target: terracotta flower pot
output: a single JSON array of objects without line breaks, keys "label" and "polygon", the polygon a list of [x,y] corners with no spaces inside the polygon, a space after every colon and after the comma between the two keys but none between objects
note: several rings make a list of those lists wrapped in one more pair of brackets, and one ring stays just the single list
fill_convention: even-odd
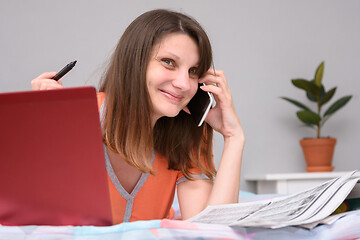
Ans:
[{"label": "terracotta flower pot", "polygon": [[333,170],[332,161],[336,139],[332,138],[314,138],[310,139],[304,139],[300,140],[300,144],[302,147],[304,155],[307,165],[306,170],[309,172],[328,172]]}]

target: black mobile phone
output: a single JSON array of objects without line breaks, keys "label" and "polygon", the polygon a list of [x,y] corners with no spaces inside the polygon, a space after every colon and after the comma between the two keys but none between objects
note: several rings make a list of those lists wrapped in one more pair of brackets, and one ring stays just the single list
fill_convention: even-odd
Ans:
[{"label": "black mobile phone", "polygon": [[202,83],[198,85],[198,89],[196,93],[192,99],[190,101],[187,106],[191,114],[191,116],[197,125],[198,126],[200,127],[204,121],[211,107],[213,107],[215,103],[215,100],[212,94],[212,93],[207,92],[200,89],[200,85],[206,85]]}]

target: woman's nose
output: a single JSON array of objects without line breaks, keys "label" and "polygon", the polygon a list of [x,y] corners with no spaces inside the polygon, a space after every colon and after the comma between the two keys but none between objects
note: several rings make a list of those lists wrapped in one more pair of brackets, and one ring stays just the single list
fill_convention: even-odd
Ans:
[{"label": "woman's nose", "polygon": [[190,79],[191,81],[188,71],[179,71],[175,77],[172,83],[174,87],[178,88],[184,91],[186,91],[190,89]]}]

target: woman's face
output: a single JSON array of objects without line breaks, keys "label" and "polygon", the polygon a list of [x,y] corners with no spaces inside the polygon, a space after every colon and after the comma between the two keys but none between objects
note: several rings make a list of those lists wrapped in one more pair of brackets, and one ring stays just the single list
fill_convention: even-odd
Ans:
[{"label": "woman's face", "polygon": [[158,44],[153,47],[146,74],[146,81],[150,97],[153,107],[153,112],[152,119],[153,125],[161,117],[165,116],[172,117],[176,116],[188,103],[195,94],[198,87],[198,82],[197,69],[199,62],[199,50],[195,41],[186,34],[178,33],[170,33],[172,34],[165,35]]}]

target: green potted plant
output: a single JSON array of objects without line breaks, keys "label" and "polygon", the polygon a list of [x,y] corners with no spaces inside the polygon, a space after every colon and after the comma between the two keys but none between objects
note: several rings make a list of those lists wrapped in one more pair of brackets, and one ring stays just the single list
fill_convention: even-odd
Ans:
[{"label": "green potted plant", "polygon": [[321,129],[327,120],[336,112],[347,104],[350,100],[352,96],[350,95],[342,97],[336,101],[323,113],[322,110],[323,106],[331,100],[336,91],[336,87],[326,91],[322,81],[324,69],[324,62],[321,62],[317,69],[313,80],[299,79],[292,79],[291,81],[294,86],[305,91],[308,100],[315,103],[316,107],[315,111],[298,101],[285,97],[280,97],[301,109],[296,114],[299,120],[306,125],[316,130],[317,133],[316,138],[305,138],[300,141],[304,154],[307,165],[306,170],[310,172],[332,171],[334,167],[331,165],[336,139],[329,137],[322,137],[321,133]]}]

